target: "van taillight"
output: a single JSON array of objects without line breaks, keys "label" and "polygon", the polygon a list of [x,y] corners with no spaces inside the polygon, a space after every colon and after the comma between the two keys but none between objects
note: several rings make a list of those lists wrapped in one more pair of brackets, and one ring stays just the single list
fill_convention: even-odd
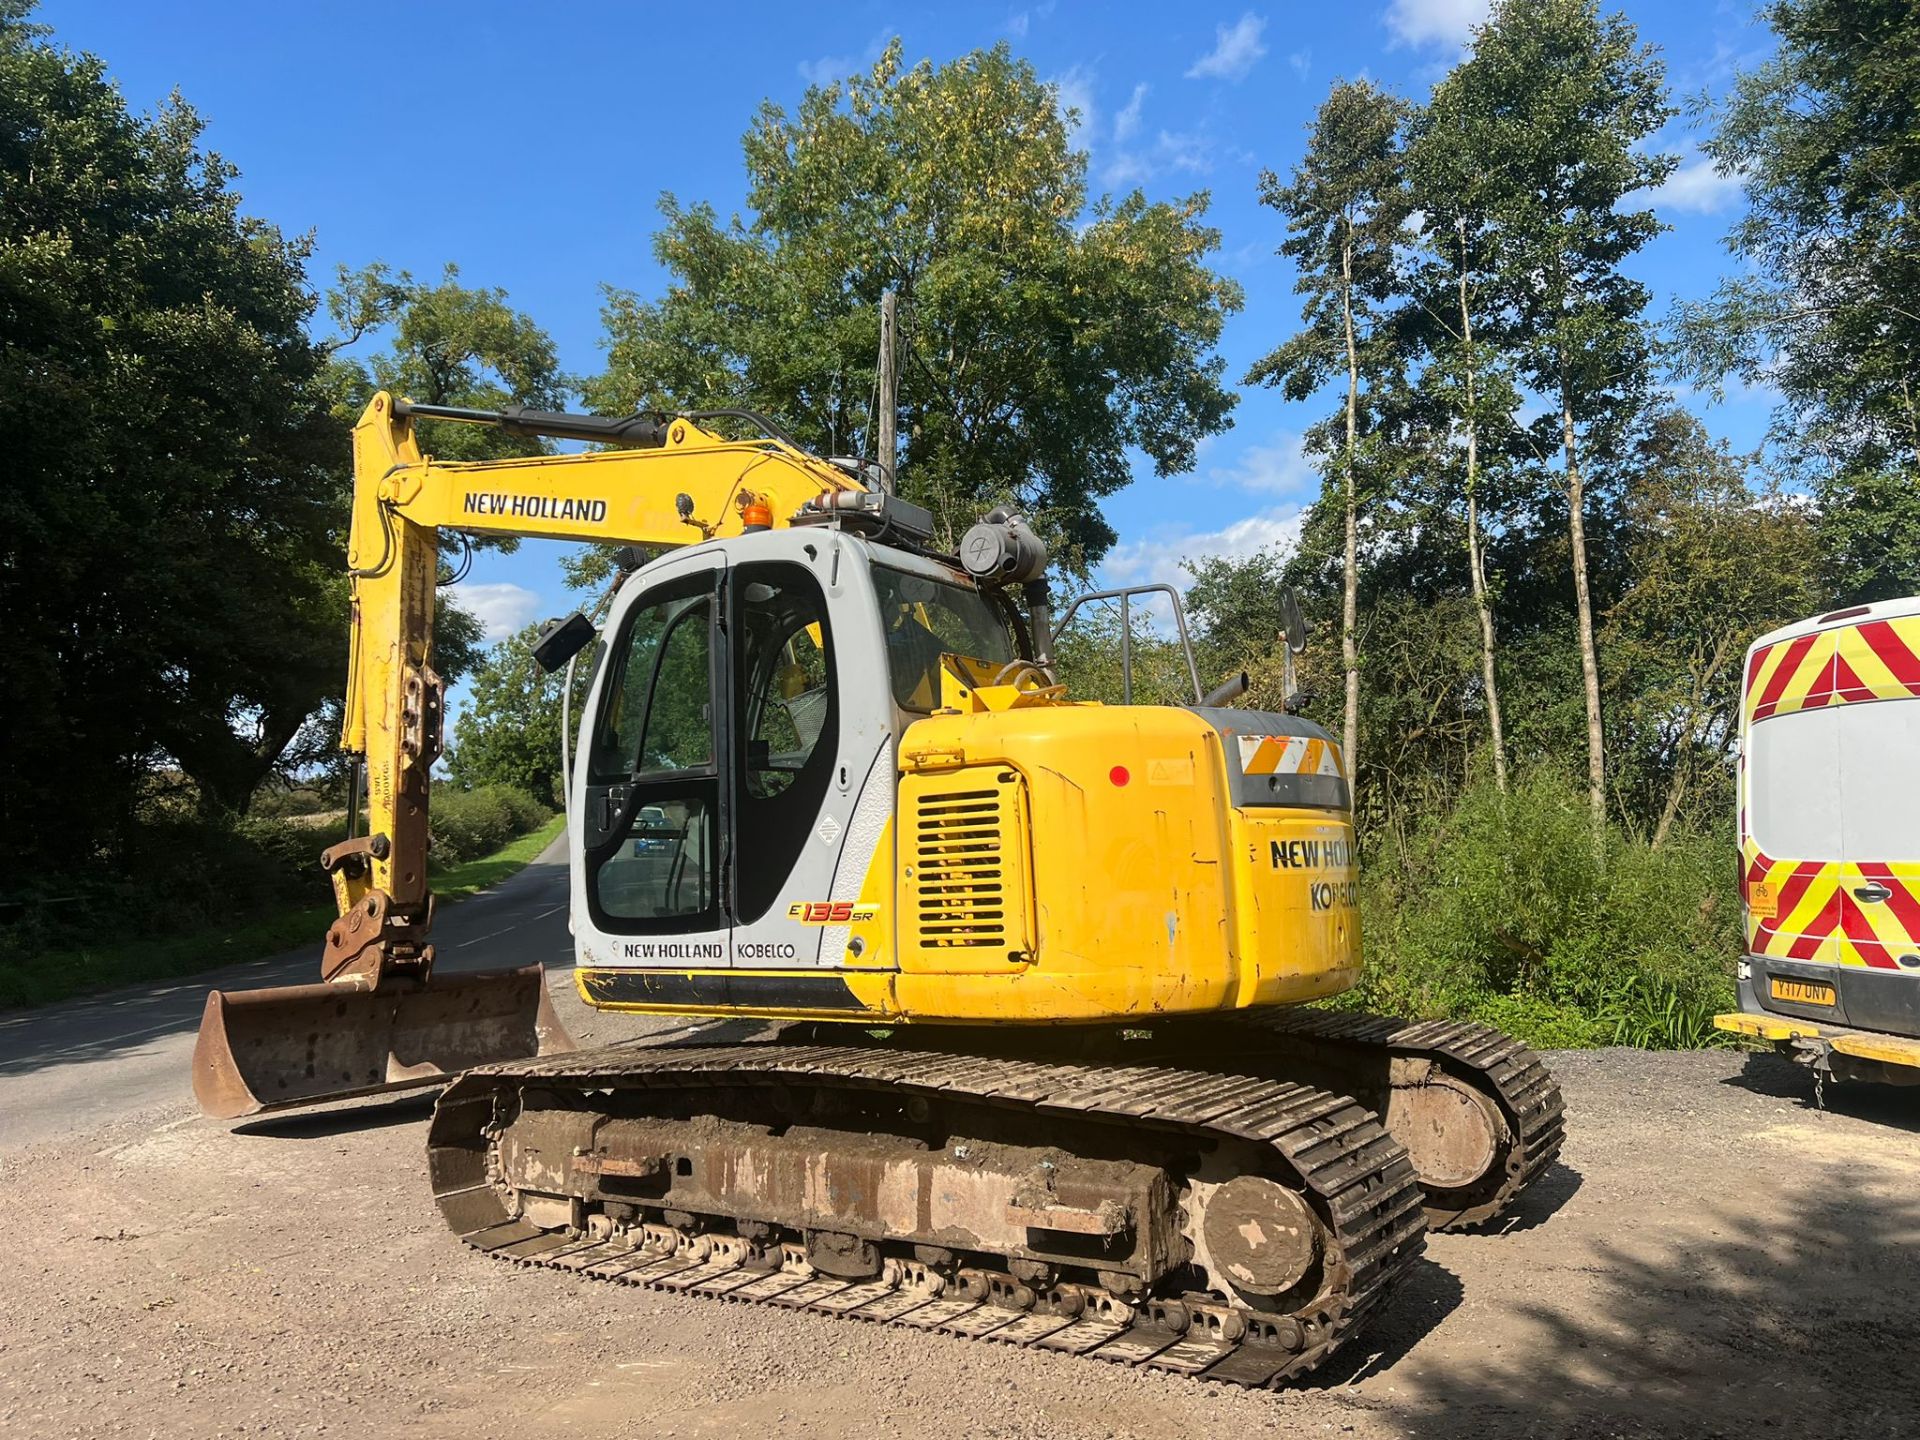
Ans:
[{"label": "van taillight", "polygon": [[1814,623],[1819,624],[1824,624],[1852,618],[1869,613],[1872,607],[1864,604],[1843,609],[1820,616]]}]

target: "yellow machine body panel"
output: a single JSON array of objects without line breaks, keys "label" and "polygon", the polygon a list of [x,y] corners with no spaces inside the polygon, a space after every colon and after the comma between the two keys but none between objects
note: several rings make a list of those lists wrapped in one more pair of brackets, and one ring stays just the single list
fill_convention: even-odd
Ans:
[{"label": "yellow machine body panel", "polygon": [[[935,715],[907,727],[901,743],[893,842],[877,849],[851,925],[863,942],[858,965],[835,972],[856,1009],[761,1004],[608,1002],[591,969],[578,972],[582,997],[603,1008],[648,1012],[993,1024],[1072,1024],[1299,1003],[1343,992],[1357,980],[1360,959],[1351,822],[1343,808],[1236,804],[1222,731],[1200,713],[1174,707],[1047,703],[995,711]],[[684,979],[718,986],[743,972],[688,969]]]}]

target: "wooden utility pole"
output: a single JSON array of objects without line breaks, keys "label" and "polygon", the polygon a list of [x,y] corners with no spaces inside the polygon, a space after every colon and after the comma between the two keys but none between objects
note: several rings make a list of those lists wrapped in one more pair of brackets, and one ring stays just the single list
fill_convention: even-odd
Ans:
[{"label": "wooden utility pole", "polygon": [[895,488],[894,477],[897,448],[896,430],[898,379],[896,364],[897,296],[890,288],[881,296],[877,394],[878,421],[877,458],[883,474],[882,482],[891,493]]}]

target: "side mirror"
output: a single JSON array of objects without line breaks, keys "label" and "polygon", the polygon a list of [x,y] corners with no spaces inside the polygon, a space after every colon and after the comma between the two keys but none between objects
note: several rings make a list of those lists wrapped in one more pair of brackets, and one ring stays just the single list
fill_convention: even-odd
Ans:
[{"label": "side mirror", "polygon": [[1282,615],[1288,649],[1296,656],[1304,651],[1307,641],[1307,625],[1296,591],[1290,587],[1281,595]]},{"label": "side mirror", "polygon": [[585,615],[577,611],[564,618],[550,619],[542,628],[532,647],[533,658],[545,673],[551,674],[561,669],[593,639],[596,628]]}]

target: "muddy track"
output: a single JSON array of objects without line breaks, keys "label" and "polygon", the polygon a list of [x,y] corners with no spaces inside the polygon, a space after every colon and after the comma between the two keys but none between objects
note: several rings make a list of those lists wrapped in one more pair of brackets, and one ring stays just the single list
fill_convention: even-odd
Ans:
[{"label": "muddy track", "polygon": [[[767,1044],[588,1053],[476,1070],[448,1090],[436,1111],[428,1145],[436,1195],[450,1228],[474,1248],[511,1263],[572,1271],[589,1278],[726,1300],[776,1305],[1051,1350],[1248,1386],[1273,1385],[1311,1371],[1365,1323],[1419,1257],[1423,1230],[1421,1194],[1407,1158],[1367,1109],[1344,1097],[1288,1081],[1161,1067],[1082,1066],[1007,1058],[884,1051],[867,1047]],[[871,1280],[842,1279],[814,1272],[796,1246],[657,1223],[603,1235],[579,1224],[543,1227],[524,1217],[501,1176],[500,1147],[512,1131],[523,1087],[593,1106],[651,1091],[693,1092],[718,1086],[936,1097],[944,1104],[1012,1111],[1078,1125],[1127,1126],[1207,1147],[1224,1142],[1270,1147],[1275,1167],[1295,1177],[1326,1230],[1321,1281],[1310,1302],[1291,1312],[1254,1309],[1211,1294],[1123,1295],[1082,1283],[1033,1294],[981,1256],[944,1278],[896,1257]]]},{"label": "muddy track", "polygon": [[1544,1174],[1560,1153],[1565,1137],[1565,1103],[1559,1086],[1538,1053],[1503,1031],[1473,1022],[1447,1021],[1409,1022],[1370,1014],[1303,1009],[1250,1017],[1238,1023],[1263,1032],[1363,1052],[1380,1052],[1402,1059],[1431,1058],[1445,1070],[1487,1094],[1498,1105],[1510,1132],[1495,1175],[1465,1195],[1429,1192],[1427,1223],[1432,1230],[1470,1229],[1486,1223],[1505,1211],[1523,1190]]}]

